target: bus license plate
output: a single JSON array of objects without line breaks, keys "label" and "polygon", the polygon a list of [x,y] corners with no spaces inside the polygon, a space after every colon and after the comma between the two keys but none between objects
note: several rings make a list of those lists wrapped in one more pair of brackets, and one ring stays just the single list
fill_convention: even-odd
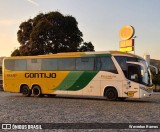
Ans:
[{"label": "bus license plate", "polygon": [[131,97],[135,96],[134,95],[134,92],[130,91],[129,93],[128,91],[128,96]]}]

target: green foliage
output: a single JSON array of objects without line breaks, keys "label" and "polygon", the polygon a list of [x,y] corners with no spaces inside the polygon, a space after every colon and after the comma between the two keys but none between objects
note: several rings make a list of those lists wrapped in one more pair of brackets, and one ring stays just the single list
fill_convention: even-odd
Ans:
[{"label": "green foliage", "polygon": [[89,43],[85,42],[80,46],[79,51],[83,52],[86,51],[94,51],[94,47],[91,42],[87,42]]},{"label": "green foliage", "polygon": [[78,23],[74,17],[70,16],[65,16],[58,12],[50,12],[46,14],[41,13],[39,14],[34,18],[27,21],[21,23],[19,27],[19,29],[17,33],[17,38],[20,44],[20,47],[14,51],[10,56],[39,55],[53,53],[66,52],[87,51],[94,51],[94,47],[91,42],[87,43],[88,42],[83,42],[82,36],[83,36],[82,32],[80,31],[78,27]]},{"label": "green foliage", "polygon": [[16,49],[12,52],[11,56],[20,56],[20,51],[17,49]]}]

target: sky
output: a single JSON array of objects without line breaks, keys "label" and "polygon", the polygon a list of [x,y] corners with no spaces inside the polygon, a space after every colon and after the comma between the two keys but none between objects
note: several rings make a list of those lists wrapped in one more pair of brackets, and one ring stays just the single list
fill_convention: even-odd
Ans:
[{"label": "sky", "polygon": [[146,53],[150,55],[152,59],[156,59],[160,60],[160,0],[0,0],[0,56],[9,56],[14,50],[20,46],[19,42],[17,40],[17,32],[21,23],[28,20],[28,19],[33,18],[40,13],[47,13],[53,11],[58,11],[65,15],[71,15],[76,18],[80,30],[83,34],[83,38],[86,43],[91,41],[94,46],[96,51],[119,50],[119,43],[120,39],[119,34],[121,28],[125,25],[132,25],[135,29],[135,54],[142,56]]}]

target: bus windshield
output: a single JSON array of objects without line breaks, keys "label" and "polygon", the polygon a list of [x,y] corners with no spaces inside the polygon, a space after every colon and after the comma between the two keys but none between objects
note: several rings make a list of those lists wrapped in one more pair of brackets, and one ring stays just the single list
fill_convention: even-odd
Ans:
[{"label": "bus windshield", "polygon": [[152,84],[151,77],[151,73],[147,63],[145,60],[133,57],[123,56],[115,56],[115,58],[119,64],[126,78],[128,79],[136,82],[147,86],[151,86]]},{"label": "bus windshield", "polygon": [[151,84],[152,86],[151,75],[150,69],[148,65],[148,64],[145,60],[139,59],[138,58],[138,62],[141,64],[143,64],[143,66],[141,66],[141,73],[142,79],[142,83],[150,86]]}]

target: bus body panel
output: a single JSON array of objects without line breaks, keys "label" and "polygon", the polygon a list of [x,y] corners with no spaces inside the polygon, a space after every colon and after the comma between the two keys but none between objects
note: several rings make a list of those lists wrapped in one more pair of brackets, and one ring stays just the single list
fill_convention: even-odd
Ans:
[{"label": "bus body panel", "polygon": [[[24,57],[9,57],[4,59],[3,68],[3,79],[4,91],[11,92],[20,92],[20,86],[26,84],[31,90],[34,85],[39,85],[43,94],[66,94],[70,95],[97,96],[104,96],[104,92],[106,88],[110,87],[114,87],[118,93],[118,97],[129,97],[134,98],[149,97],[152,92],[152,88],[141,85],[138,83],[127,79],[124,74],[119,64],[115,58],[115,55],[127,56],[141,58],[137,56],[132,54],[117,52],[77,52],[75,53],[66,53],[51,55],[34,56]],[[46,70],[41,70],[41,65],[45,63],[43,63],[42,59],[57,59],[57,60],[65,58],[76,58],[74,59],[83,58],[94,58],[94,64],[96,59],[102,56],[110,56],[117,71],[118,72],[113,72],[102,70]],[[23,60],[27,62],[21,66],[27,67],[33,70],[7,70],[6,64],[5,60]],[[63,62],[61,62],[61,66],[63,66]],[[46,61],[49,65],[51,63]],[[146,89],[150,89],[147,92]],[[75,60],[76,64],[77,66],[77,62]],[[84,62],[88,60],[84,60]],[[71,67],[68,68],[72,69]],[[95,68],[95,63],[94,66]]]}]

